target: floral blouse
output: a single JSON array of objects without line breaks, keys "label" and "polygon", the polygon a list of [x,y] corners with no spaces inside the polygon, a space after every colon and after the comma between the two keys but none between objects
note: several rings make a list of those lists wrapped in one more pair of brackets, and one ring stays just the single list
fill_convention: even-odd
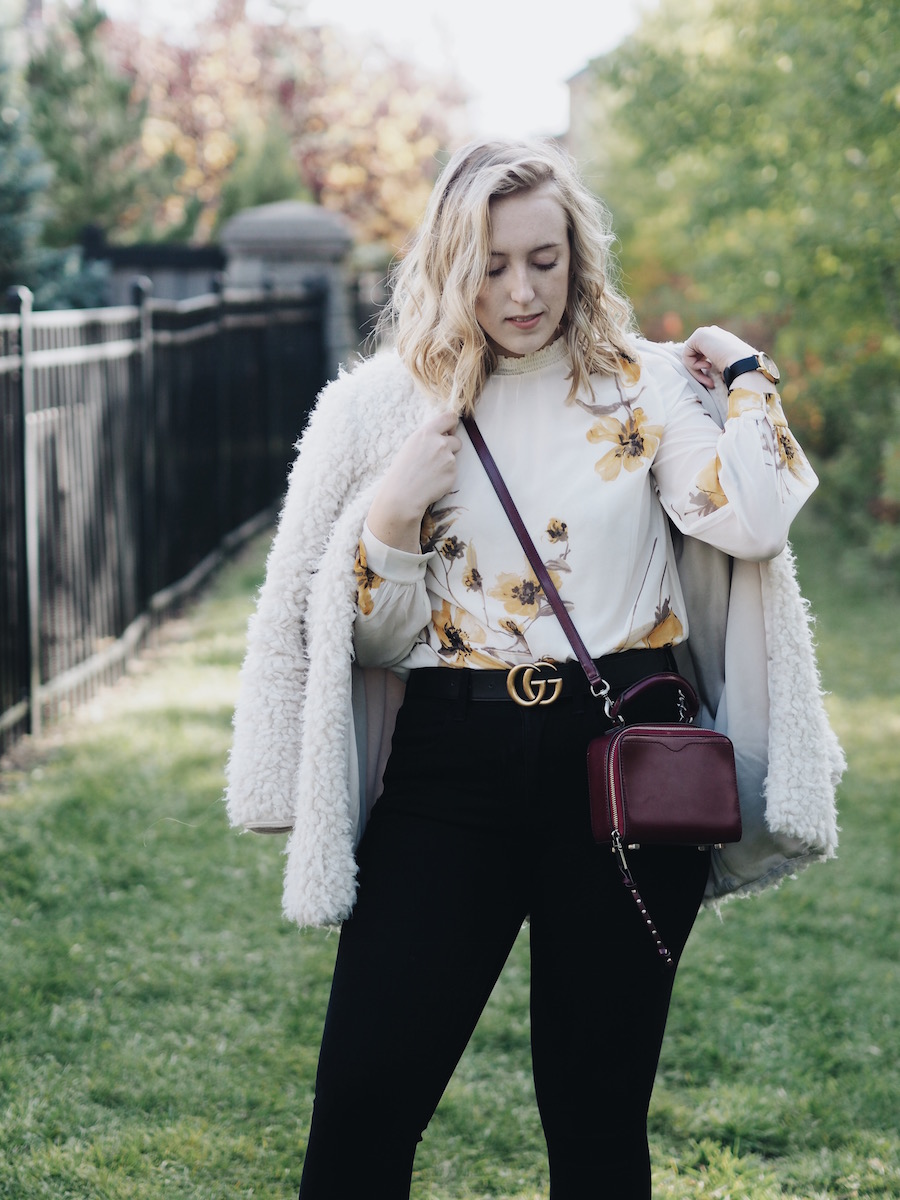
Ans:
[{"label": "floral blouse", "polygon": [[[500,360],[477,402],[476,419],[525,523],[585,643],[594,657],[633,648],[657,648],[685,641],[689,633],[668,523],[738,558],[769,559],[781,550],[793,518],[818,482],[787,426],[778,395],[734,389],[724,431],[707,415],[688,382],[671,366],[656,360],[626,365],[623,378],[594,377],[594,392],[567,402],[569,359],[562,339],[531,356]],[[574,656],[462,425],[457,487],[430,508],[423,521],[419,556],[384,545],[365,527],[356,563],[358,606],[353,637],[360,665],[393,667],[400,674],[425,665],[497,670],[545,657],[563,661]]]}]

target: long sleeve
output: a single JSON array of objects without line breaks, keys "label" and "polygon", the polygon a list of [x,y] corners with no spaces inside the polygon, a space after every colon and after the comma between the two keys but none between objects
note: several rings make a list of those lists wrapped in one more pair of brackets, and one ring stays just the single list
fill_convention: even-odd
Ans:
[{"label": "long sleeve", "polygon": [[768,560],[784,547],[792,521],[819,481],[788,427],[777,392],[765,395],[738,387],[729,395],[727,420],[720,431],[688,387],[667,406],[667,420],[652,467],[661,503],[679,529],[734,556],[751,560]]},{"label": "long sleeve", "polygon": [[354,644],[357,662],[362,666],[393,667],[406,658],[431,616],[431,605],[427,594],[425,578],[428,565],[435,552],[413,554],[391,547],[376,539],[366,524],[360,541],[355,566],[357,589],[357,613],[354,625]]},{"label": "long sleeve", "polygon": [[[783,547],[792,519],[816,485],[816,478],[786,426],[777,397],[735,389],[727,412],[725,393],[702,401],[669,356],[650,350],[644,363],[622,377],[595,377],[592,393],[566,403],[569,361],[562,341],[524,360],[501,360],[478,401],[478,423],[522,516],[593,655],[632,648],[676,644],[690,635],[666,516],[682,531],[742,560],[768,560]],[[357,558],[354,646],[359,664],[405,671],[435,665],[482,669],[501,668],[545,656],[564,661],[572,652],[533,575],[512,528],[468,439],[463,435],[455,488],[435,504],[421,554],[406,554],[379,543],[365,528]]]}]

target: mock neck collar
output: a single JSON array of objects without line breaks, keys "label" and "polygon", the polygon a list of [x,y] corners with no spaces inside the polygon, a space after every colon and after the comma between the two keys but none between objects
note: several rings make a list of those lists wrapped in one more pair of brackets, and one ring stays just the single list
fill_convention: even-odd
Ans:
[{"label": "mock neck collar", "polygon": [[497,365],[491,374],[506,376],[531,373],[568,358],[568,347],[565,337],[561,335],[554,341],[540,350],[528,355],[517,357],[508,357],[498,356]]}]

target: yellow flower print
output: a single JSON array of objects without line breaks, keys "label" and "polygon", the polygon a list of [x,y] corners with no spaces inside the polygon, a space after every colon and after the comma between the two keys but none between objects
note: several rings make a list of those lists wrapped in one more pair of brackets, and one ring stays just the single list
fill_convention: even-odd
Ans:
[{"label": "yellow flower print", "polygon": [[466,548],[466,542],[461,542],[457,536],[453,535],[447,537],[442,540],[438,548],[442,557],[449,560],[457,559],[462,557]]},{"label": "yellow flower print", "polygon": [[512,618],[502,618],[499,623],[500,630],[511,636],[518,650],[522,651],[526,654],[530,654],[528,644],[523,630],[517,622]]},{"label": "yellow flower print", "polygon": [[[529,619],[535,618],[539,613],[543,597],[543,589],[533,573],[530,570],[527,576],[505,573],[498,574],[496,586],[489,590],[489,595],[502,601],[507,612]],[[560,581],[559,572],[549,571],[550,577],[558,589]]]},{"label": "yellow flower print", "polygon": [[364,546],[361,539],[358,546],[354,569],[357,585],[357,602],[359,610],[365,616],[370,615],[374,607],[374,602],[371,593],[383,584],[383,579],[368,568]]},{"label": "yellow flower print", "polygon": [[432,612],[432,623],[440,644],[439,655],[454,666],[465,667],[497,668],[502,665],[488,655],[474,649],[472,643],[484,643],[486,639],[485,631],[463,610],[457,607],[455,613],[451,613],[450,603],[445,599],[440,610]]},{"label": "yellow flower print", "polygon": [[624,423],[613,417],[601,417],[586,434],[587,438],[591,443],[612,442],[614,446],[595,465],[595,470],[605,481],[613,481],[618,478],[622,467],[631,472],[641,469],[647,459],[653,459],[659,446],[663,431],[661,426],[647,424],[643,408],[637,407]]},{"label": "yellow flower print", "polygon": [[668,597],[662,601],[655,614],[656,624],[642,640],[642,645],[649,649],[658,649],[673,645],[683,637],[683,626],[680,619],[672,612]]},{"label": "yellow flower print", "polygon": [[754,412],[761,412],[768,401],[768,396],[755,390],[744,388],[733,388],[728,395],[728,420],[733,419],[748,411]]},{"label": "yellow flower print", "polygon": [[439,547],[439,543],[445,538],[447,543],[453,542],[458,544],[455,538],[450,539],[446,537],[455,520],[455,514],[459,511],[458,507],[450,506],[440,509],[429,508],[424,515],[420,531],[420,546],[423,553],[428,553]]},{"label": "yellow flower print", "polygon": [[781,465],[786,468],[797,478],[801,478],[807,465],[799,447],[786,426],[782,427],[776,427],[776,441]]},{"label": "yellow flower print", "polygon": [[639,382],[641,374],[641,369],[639,361],[620,356],[619,361],[620,372],[625,385],[630,387],[635,385]]},{"label": "yellow flower print", "polygon": [[435,535],[436,524],[434,518],[430,509],[427,509],[424,515],[420,531],[420,547],[423,553],[427,552],[433,548],[436,534]]},{"label": "yellow flower print", "polygon": [[568,541],[568,530],[567,523],[557,518],[554,518],[549,521],[546,532],[550,541],[556,543]]},{"label": "yellow flower print", "polygon": [[730,503],[727,496],[723,491],[719,478],[719,472],[721,468],[720,458],[717,454],[697,475],[696,480],[698,491],[691,495],[691,501],[696,505],[699,515],[706,516]]},{"label": "yellow flower print", "polygon": [[780,395],[776,392],[766,394],[766,410],[770,420],[774,426],[787,428],[788,424],[782,407]]},{"label": "yellow flower print", "polygon": [[483,592],[483,580],[477,565],[477,561],[475,551],[473,546],[470,542],[466,547],[465,555],[466,561],[466,568],[463,574],[462,580],[463,584],[468,591]]}]

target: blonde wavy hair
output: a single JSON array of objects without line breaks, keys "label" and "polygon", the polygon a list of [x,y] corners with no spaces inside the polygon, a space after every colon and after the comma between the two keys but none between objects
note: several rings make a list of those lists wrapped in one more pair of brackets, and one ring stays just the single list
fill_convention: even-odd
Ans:
[{"label": "blonde wavy hair", "polygon": [[476,300],[489,271],[491,247],[490,201],[549,185],[566,214],[570,251],[569,293],[562,325],[573,365],[568,401],[580,391],[592,393],[591,374],[614,375],[635,358],[633,308],[611,280],[613,238],[608,211],[582,182],[573,160],[552,141],[526,142],[488,141],[471,143],[454,153],[435,185],[422,223],[395,273],[391,298],[379,321],[379,333],[393,341],[403,362],[426,391],[460,413],[469,413],[497,360],[475,317]]}]

